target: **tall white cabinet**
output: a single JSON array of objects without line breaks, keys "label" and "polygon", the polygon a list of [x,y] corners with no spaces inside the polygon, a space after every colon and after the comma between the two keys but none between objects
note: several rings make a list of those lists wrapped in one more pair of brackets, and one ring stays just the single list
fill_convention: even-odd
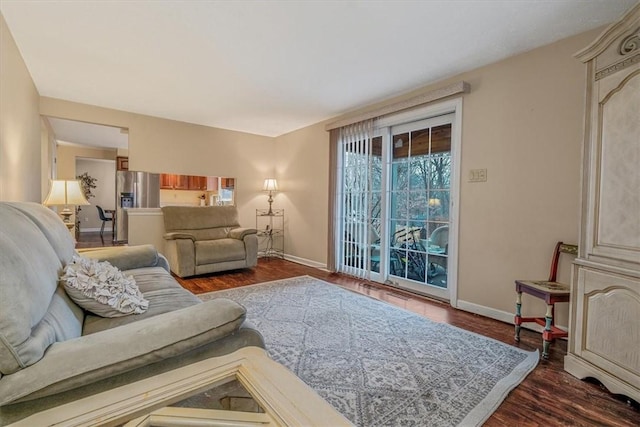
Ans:
[{"label": "tall white cabinet", "polygon": [[579,378],[593,377],[599,380],[613,393],[623,394],[640,402],[640,2],[617,22],[611,25],[590,45],[575,56],[587,65],[585,136],[583,158],[581,230],[578,255],[574,267],[571,290],[569,345],[564,364],[565,370]]}]

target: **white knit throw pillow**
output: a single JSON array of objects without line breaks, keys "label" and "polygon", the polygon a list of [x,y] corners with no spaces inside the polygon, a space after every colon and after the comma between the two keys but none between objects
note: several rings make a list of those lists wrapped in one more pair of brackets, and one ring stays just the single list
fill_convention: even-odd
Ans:
[{"label": "white knit throw pillow", "polygon": [[100,261],[75,255],[72,261],[66,265],[61,279],[68,295],[81,307],[103,317],[118,317],[130,314],[140,314],[146,311],[149,303],[140,291],[132,276],[126,276],[117,268],[106,261]]}]

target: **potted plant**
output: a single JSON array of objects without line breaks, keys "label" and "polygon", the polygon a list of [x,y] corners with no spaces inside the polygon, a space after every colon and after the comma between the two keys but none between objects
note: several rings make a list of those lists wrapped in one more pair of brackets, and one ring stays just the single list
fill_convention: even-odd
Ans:
[{"label": "potted plant", "polygon": [[[97,179],[90,176],[87,171],[82,174],[75,177],[79,181],[84,195],[87,200],[94,197],[93,190],[97,187],[96,183]],[[80,222],[78,214],[81,210],[81,206],[76,206],[76,233],[79,233],[80,229]]]}]

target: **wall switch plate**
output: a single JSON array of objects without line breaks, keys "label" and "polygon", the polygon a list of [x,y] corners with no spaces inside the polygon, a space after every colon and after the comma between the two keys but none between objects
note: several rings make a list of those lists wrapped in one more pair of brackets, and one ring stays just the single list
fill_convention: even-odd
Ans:
[{"label": "wall switch plate", "polygon": [[471,169],[469,172],[468,182],[486,182],[487,180],[487,170],[486,168],[484,169]]}]

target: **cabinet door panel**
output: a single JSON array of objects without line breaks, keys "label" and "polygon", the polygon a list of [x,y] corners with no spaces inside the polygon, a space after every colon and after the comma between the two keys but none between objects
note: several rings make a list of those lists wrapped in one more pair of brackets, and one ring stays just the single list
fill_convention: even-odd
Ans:
[{"label": "cabinet door panel", "polygon": [[640,329],[637,324],[640,317],[640,281],[610,273],[581,268],[578,275],[577,303],[583,316],[576,319],[576,351],[581,357],[614,374],[620,378],[625,378],[636,387],[640,387]]},{"label": "cabinet door panel", "polygon": [[173,175],[175,176],[174,189],[184,190],[188,190],[189,188],[189,176],[187,175]]},{"label": "cabinet door panel", "polygon": [[174,188],[174,184],[175,178],[174,180],[175,175],[169,174],[161,174],[160,177],[160,188],[163,189],[172,189]]},{"label": "cabinet door panel", "polygon": [[[599,175],[599,189],[597,205],[595,253],[602,251],[602,255],[613,255],[631,261],[640,263],[640,222],[637,217],[640,210],[640,170],[637,165],[640,160],[640,119],[638,115],[640,107],[640,63],[636,69],[605,94],[604,98],[599,103],[599,141],[601,156]],[[621,76],[612,76],[608,79],[618,78]]]},{"label": "cabinet door panel", "polygon": [[206,190],[207,188],[207,178],[202,176],[188,176],[188,184],[189,190]]}]

